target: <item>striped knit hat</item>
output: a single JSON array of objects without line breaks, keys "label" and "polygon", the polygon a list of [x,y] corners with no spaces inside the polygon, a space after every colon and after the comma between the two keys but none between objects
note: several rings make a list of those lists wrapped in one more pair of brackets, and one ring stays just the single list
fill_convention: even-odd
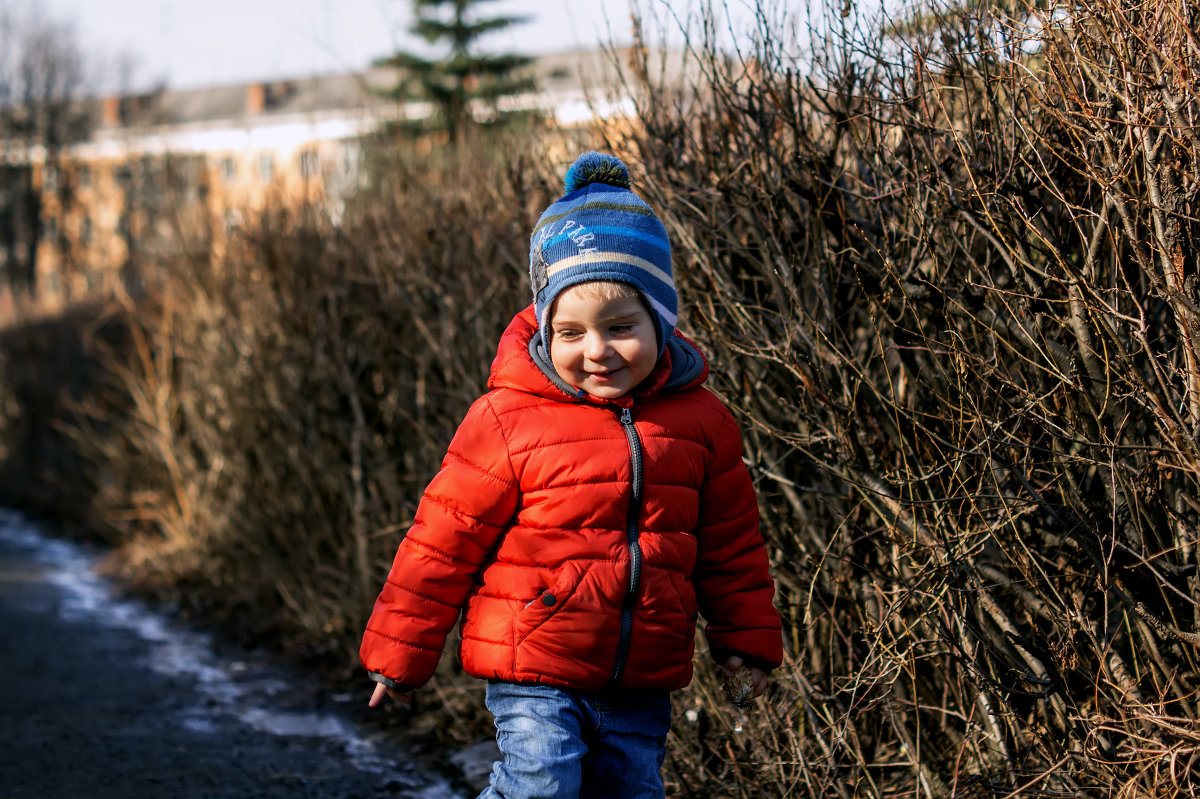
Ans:
[{"label": "striped knit hat", "polygon": [[638,290],[654,312],[660,356],[672,334],[676,323],[678,302],[672,275],[670,247],[665,227],[648,205],[631,191],[628,168],[614,156],[591,151],[578,157],[565,176],[565,195],[544,211],[532,233],[530,247],[530,275],[542,345],[548,349],[549,312],[553,302],[562,291],[577,284],[592,281],[625,282]]}]

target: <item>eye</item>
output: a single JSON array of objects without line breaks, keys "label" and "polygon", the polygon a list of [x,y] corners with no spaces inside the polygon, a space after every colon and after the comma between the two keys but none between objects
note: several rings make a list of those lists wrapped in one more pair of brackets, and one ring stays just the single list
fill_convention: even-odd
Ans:
[{"label": "eye", "polygon": [[614,325],[610,327],[610,331],[613,335],[624,336],[632,334],[635,326],[634,324],[621,324],[619,325]]},{"label": "eye", "polygon": [[570,329],[563,329],[554,332],[554,337],[557,338],[568,341],[573,340],[579,337],[580,333],[578,330]]}]

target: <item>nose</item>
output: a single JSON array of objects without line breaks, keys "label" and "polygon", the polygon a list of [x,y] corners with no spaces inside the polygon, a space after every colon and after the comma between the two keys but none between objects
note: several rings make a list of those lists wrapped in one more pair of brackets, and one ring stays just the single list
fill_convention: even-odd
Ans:
[{"label": "nose", "polygon": [[584,356],[590,360],[597,361],[605,359],[609,354],[611,350],[610,344],[607,337],[597,332],[592,332],[586,335],[584,343]]}]

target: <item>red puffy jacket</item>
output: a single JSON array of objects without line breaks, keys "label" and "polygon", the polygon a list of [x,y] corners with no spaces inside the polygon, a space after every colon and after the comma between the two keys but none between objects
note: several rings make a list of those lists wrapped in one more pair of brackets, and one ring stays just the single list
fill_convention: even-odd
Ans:
[{"label": "red puffy jacket", "polygon": [[684,687],[691,679],[697,612],[707,620],[706,636],[717,663],[736,653],[766,669],[779,665],[782,655],[781,622],[772,602],[774,589],[759,528],[756,498],[741,456],[741,437],[729,410],[702,385],[709,371],[701,354],[677,334],[650,376],[632,394],[613,402],[581,396],[559,379],[535,347],[536,319],[528,307],[507,328],[492,366],[488,392],[473,404],[451,442],[440,471],[426,490],[367,625],[359,654],[368,671],[407,688],[421,687],[434,672],[450,630],[464,608],[460,654],[465,671],[479,678],[557,685],[585,690]]}]

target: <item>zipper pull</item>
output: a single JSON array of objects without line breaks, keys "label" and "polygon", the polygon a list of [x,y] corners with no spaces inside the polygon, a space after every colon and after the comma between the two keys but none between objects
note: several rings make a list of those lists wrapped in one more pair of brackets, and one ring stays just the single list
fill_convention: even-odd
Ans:
[{"label": "zipper pull", "polygon": [[620,420],[623,425],[628,425],[632,424],[632,415],[630,407],[623,407],[621,410]]}]

